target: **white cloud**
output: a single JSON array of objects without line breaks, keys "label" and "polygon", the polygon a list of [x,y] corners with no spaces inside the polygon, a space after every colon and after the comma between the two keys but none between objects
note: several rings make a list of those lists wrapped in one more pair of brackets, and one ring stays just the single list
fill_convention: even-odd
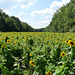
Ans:
[{"label": "white cloud", "polygon": [[6,8],[4,9],[9,8],[15,8],[20,6],[22,8],[28,8],[32,6],[32,5],[38,1],[39,0],[0,0],[0,7],[2,8]]},{"label": "white cloud", "polygon": [[70,0],[63,0],[60,2],[56,1],[52,1],[54,2],[50,5],[50,8],[46,8],[45,10],[35,11],[34,10],[31,14],[32,17],[39,15],[45,17],[43,18],[48,18],[53,16],[53,15],[56,11],[57,10],[62,6],[70,2]]},{"label": "white cloud", "polygon": [[28,22],[28,20],[26,18],[26,14],[24,12],[20,12],[16,17],[17,17],[23,22]]},{"label": "white cloud", "polygon": [[43,21],[39,21],[37,24],[37,28],[41,28],[46,27],[49,23],[50,25],[51,20],[45,20]]},{"label": "white cloud", "polygon": [[32,25],[33,28],[37,29],[41,28],[45,28],[49,23],[50,25],[51,20],[46,20],[42,21],[39,21],[35,23],[29,24]]},{"label": "white cloud", "polygon": [[18,0],[18,2],[22,9],[23,8],[28,8],[38,1],[39,0]]},{"label": "white cloud", "polygon": [[62,0],[62,4],[64,4],[64,5],[70,2],[70,0]]},{"label": "white cloud", "polygon": [[2,11],[9,15],[12,15],[13,13],[6,9]]},{"label": "white cloud", "polygon": [[44,21],[40,21],[37,23],[42,24],[50,23],[50,20],[46,20]]},{"label": "white cloud", "polygon": [[34,11],[32,12],[31,15],[33,17],[37,16],[46,18],[51,17],[52,13],[51,15],[50,10],[49,8],[44,9],[46,10]]},{"label": "white cloud", "polygon": [[18,17],[23,17],[27,15],[23,12],[22,12],[18,14]]}]

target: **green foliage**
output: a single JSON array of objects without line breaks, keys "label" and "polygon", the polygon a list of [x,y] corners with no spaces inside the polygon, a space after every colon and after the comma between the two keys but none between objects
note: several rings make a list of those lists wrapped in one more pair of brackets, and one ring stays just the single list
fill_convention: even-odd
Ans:
[{"label": "green foliage", "polygon": [[[17,32],[5,32],[7,33],[1,32],[0,35],[0,75],[49,75],[47,74],[51,73],[51,75],[75,75],[75,35],[73,32],[72,34],[68,33],[46,33],[48,32],[44,33],[38,33],[23,32],[15,33]],[[37,33],[39,34],[37,36]]]},{"label": "green foliage", "polygon": [[34,30],[33,28],[26,23],[22,22],[21,25],[22,23],[22,31],[31,32],[35,31]]},{"label": "green foliage", "polygon": [[12,51],[11,51],[13,55],[13,56],[18,57],[20,58],[23,52],[23,48],[21,46],[17,47],[18,46],[13,46],[12,49]]},{"label": "green foliage", "polygon": [[51,22],[50,23],[43,31],[52,32],[61,32],[59,33],[63,32],[61,33],[66,32],[75,32],[74,30],[75,22],[75,0],[71,0],[71,2],[70,2],[66,5],[61,7],[60,9],[55,12]]},{"label": "green foliage", "polygon": [[32,37],[28,37],[27,41],[28,43],[28,44],[32,45],[34,43]]},{"label": "green foliage", "polygon": [[54,63],[60,60],[60,57],[59,59],[61,52],[61,48],[60,47],[56,47],[56,49],[55,47],[53,51],[52,51],[50,56],[52,60],[51,61],[51,62],[55,62]]},{"label": "green foliage", "polygon": [[24,73],[22,69],[15,69],[13,75],[24,75]]},{"label": "green foliage", "polygon": [[38,56],[36,62],[36,69],[38,73],[38,75],[45,75],[45,67],[47,64],[47,60],[41,55],[42,56]]},{"label": "green foliage", "polygon": [[0,9],[0,31],[5,32],[13,32],[11,31],[16,32],[33,32],[34,30],[34,28],[33,28],[29,25],[28,24],[23,22],[22,24],[21,21],[16,17],[12,16],[10,17],[6,14]]},{"label": "green foliage", "polygon": [[46,28],[42,28],[38,29],[35,29],[35,32],[44,32],[44,29]]},{"label": "green foliage", "polygon": [[74,26],[71,30],[70,28],[70,32],[73,33],[75,32],[75,28]]},{"label": "green foliage", "polygon": [[7,35],[5,38],[5,41],[6,43],[9,38]]}]

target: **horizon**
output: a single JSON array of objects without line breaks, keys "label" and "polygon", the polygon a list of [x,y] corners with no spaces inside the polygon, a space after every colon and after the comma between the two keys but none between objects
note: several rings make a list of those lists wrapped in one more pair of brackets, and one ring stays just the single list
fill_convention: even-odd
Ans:
[{"label": "horizon", "polygon": [[23,1],[19,0],[10,0],[12,1],[9,0],[5,1],[7,0],[3,0],[1,1],[0,2],[0,7],[3,11],[4,12],[10,16],[14,16],[19,18],[22,22],[25,22],[29,24],[32,28],[37,29],[44,28],[49,25],[53,16],[56,11],[57,10],[63,6],[64,5],[65,5],[71,1],[69,0],[21,0]]}]

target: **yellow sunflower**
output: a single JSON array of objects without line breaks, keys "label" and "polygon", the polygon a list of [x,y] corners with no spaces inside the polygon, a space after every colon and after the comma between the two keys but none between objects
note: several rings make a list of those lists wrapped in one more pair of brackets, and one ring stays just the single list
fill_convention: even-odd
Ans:
[{"label": "yellow sunflower", "polygon": [[32,56],[31,52],[30,55],[31,56]]},{"label": "yellow sunflower", "polygon": [[47,74],[48,75],[52,75],[52,73],[48,71]]},{"label": "yellow sunflower", "polygon": [[68,43],[68,40],[66,40],[66,43]]},{"label": "yellow sunflower", "polygon": [[6,44],[3,44],[3,47],[6,47]]},{"label": "yellow sunflower", "polygon": [[31,60],[30,62],[29,60],[29,64],[32,66],[36,65],[35,64],[35,62]]},{"label": "yellow sunflower", "polygon": [[69,40],[68,42],[69,46],[75,46],[75,45],[74,41]]},{"label": "yellow sunflower", "polygon": [[15,43],[16,44],[17,44],[16,40]]},{"label": "yellow sunflower", "polygon": [[8,43],[12,42],[8,39],[7,42]]},{"label": "yellow sunflower", "polygon": [[28,48],[27,48],[28,50],[30,49]]},{"label": "yellow sunflower", "polygon": [[61,56],[64,57],[65,57],[66,53],[65,55],[65,52],[61,52]]}]

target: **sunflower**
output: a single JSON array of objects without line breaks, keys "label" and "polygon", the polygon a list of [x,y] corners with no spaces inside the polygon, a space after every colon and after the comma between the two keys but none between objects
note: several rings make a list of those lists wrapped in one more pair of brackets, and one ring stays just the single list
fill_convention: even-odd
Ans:
[{"label": "sunflower", "polygon": [[3,44],[3,47],[6,47],[6,44]]},{"label": "sunflower", "polygon": [[32,66],[36,65],[35,64],[35,62],[33,61],[29,61],[29,64]]},{"label": "sunflower", "polygon": [[8,39],[7,42],[8,43],[12,42]]},{"label": "sunflower", "polygon": [[68,42],[69,46],[75,46],[75,45],[74,41],[69,40]]},{"label": "sunflower", "polygon": [[27,49],[29,50],[28,46]]},{"label": "sunflower", "polygon": [[4,40],[4,38],[1,39]]},{"label": "sunflower", "polygon": [[47,74],[48,75],[52,75],[52,73],[48,71]]},{"label": "sunflower", "polygon": [[68,40],[66,40],[66,43],[68,43]]},{"label": "sunflower", "polygon": [[61,56],[64,57],[66,55],[65,52],[61,52]]},{"label": "sunflower", "polygon": [[16,44],[17,44],[16,40],[15,43]]},{"label": "sunflower", "polygon": [[31,56],[32,56],[31,52],[30,55]]}]

